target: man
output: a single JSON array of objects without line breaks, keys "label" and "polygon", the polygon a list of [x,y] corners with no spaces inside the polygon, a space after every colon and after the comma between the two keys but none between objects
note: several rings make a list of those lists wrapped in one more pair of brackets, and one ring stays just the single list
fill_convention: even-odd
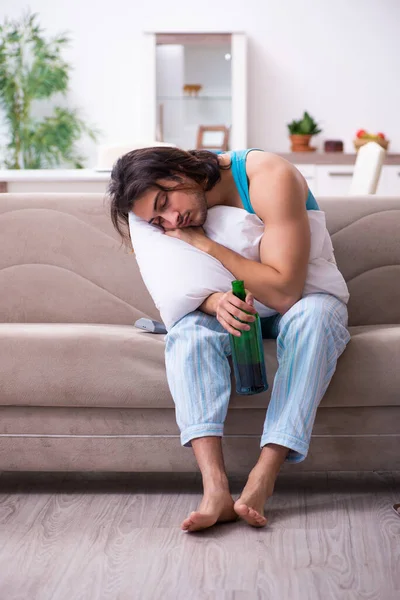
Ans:
[{"label": "man", "polygon": [[[175,404],[182,446],[192,447],[202,475],[204,494],[201,504],[181,525],[186,532],[204,529],[218,522],[242,518],[255,528],[265,526],[264,505],[273,492],[276,477],[284,461],[301,462],[307,454],[316,411],[334,373],[338,357],[342,354],[349,340],[347,306],[342,300],[327,294],[313,294],[302,298],[310,250],[310,232],[307,210],[318,210],[318,206],[303,177],[295,167],[280,157],[257,149],[219,154],[199,150],[187,152],[176,148],[157,147],[135,150],[121,157],[114,166],[108,191],[111,197],[111,218],[117,230],[124,238],[129,211],[164,229],[166,235],[179,238],[216,258],[238,279],[244,280],[248,290],[245,302],[239,301],[231,292],[211,294],[197,310],[180,320],[168,333],[166,345],[166,366],[169,385]],[[238,501],[232,499],[224,466],[221,441],[230,396],[229,333],[239,336],[252,320],[254,298],[277,311],[277,315],[263,321],[263,335],[277,340],[278,368],[260,442],[261,452]],[[266,226],[260,246],[260,263],[249,260],[207,238],[202,228],[209,208],[216,205],[240,207],[257,214]]]}]

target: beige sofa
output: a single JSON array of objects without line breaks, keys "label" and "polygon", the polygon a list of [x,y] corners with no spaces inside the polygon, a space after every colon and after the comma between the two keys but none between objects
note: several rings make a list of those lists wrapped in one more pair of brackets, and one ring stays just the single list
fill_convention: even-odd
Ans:
[{"label": "beige sofa", "polygon": [[[160,318],[140,278],[134,255],[123,249],[112,226],[102,194],[0,194],[0,235],[2,241],[0,263],[0,471],[197,471],[192,449],[181,447],[164,366],[164,336],[145,333],[132,326],[140,316]],[[400,199],[354,198],[320,199],[321,208],[326,212],[339,266],[347,280],[351,294],[349,309],[352,340],[338,363],[337,371],[318,411],[309,457],[301,464],[284,469],[309,470],[400,470]],[[232,396],[225,427],[224,446],[227,470],[231,473],[247,472],[257,458],[269,392],[253,397]],[[265,341],[268,377],[271,384],[277,367],[275,341]]]}]

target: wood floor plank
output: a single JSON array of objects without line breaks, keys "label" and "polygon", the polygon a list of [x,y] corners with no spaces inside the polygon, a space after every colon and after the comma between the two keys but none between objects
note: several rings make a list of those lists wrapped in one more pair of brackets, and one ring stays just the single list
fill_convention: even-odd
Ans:
[{"label": "wood floor plank", "polygon": [[[180,523],[201,501],[201,479],[199,474],[85,474],[51,475],[2,473],[0,479],[0,597],[9,600],[184,600],[237,599],[318,600],[397,600],[400,596],[400,520],[390,506],[400,499],[400,473],[319,473],[279,477],[273,498],[267,504],[268,528],[253,529],[242,521],[220,525],[195,534],[181,532]],[[233,498],[237,498],[245,482],[243,477],[231,477],[230,481]]]}]

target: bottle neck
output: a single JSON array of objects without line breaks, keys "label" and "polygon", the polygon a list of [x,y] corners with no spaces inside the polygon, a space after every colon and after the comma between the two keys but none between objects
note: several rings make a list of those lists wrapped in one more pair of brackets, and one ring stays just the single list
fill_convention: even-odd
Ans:
[{"label": "bottle neck", "polygon": [[232,282],[232,291],[234,295],[240,299],[240,300],[245,301],[246,295],[244,284],[244,281],[240,280],[236,280]]}]

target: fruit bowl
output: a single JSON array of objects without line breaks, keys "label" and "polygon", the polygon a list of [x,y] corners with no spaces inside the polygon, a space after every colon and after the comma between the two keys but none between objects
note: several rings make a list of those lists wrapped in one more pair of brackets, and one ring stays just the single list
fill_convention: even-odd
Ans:
[{"label": "fruit bowl", "polygon": [[389,140],[381,138],[382,137],[376,136],[371,136],[367,138],[357,138],[353,140],[353,143],[356,151],[358,151],[360,147],[370,142],[375,142],[377,143],[386,150],[388,149],[389,144]]}]

